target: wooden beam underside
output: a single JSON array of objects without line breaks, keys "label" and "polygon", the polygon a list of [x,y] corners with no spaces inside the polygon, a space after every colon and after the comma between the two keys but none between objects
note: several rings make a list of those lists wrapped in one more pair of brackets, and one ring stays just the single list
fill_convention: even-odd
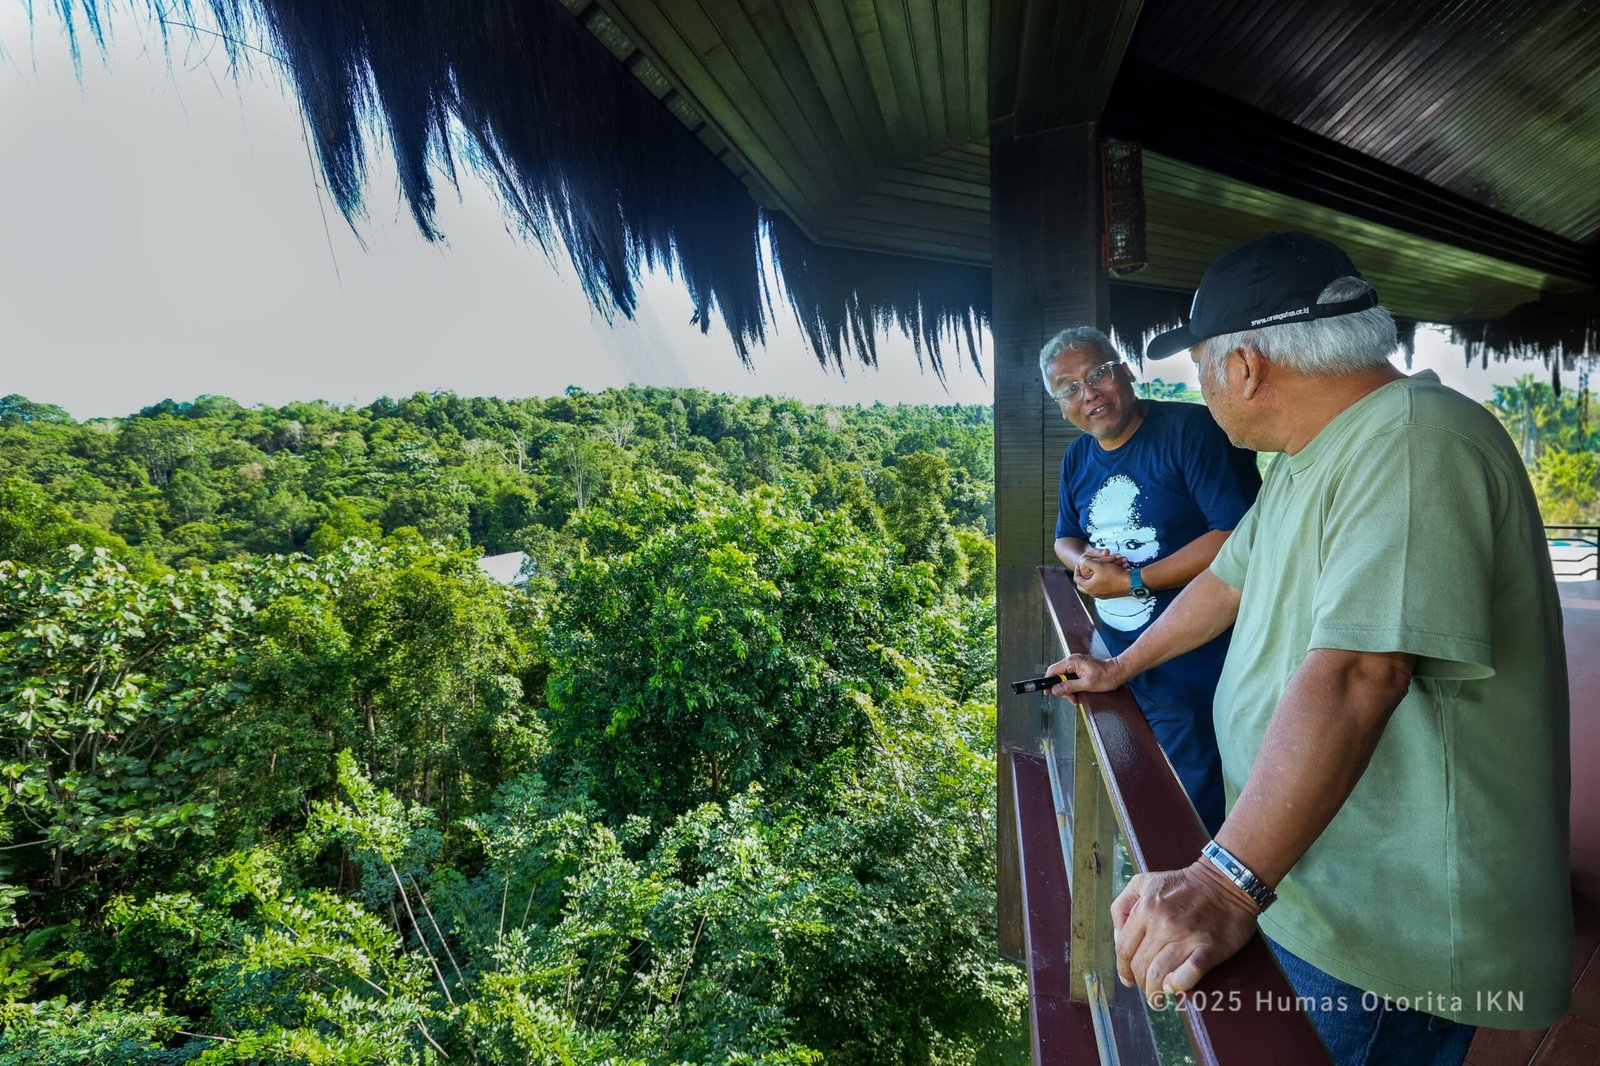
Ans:
[{"label": "wooden beam underside", "polygon": [[[927,203],[901,169],[938,171],[941,157],[969,153],[987,138],[988,0],[805,0],[782,4],[763,0],[565,0],[587,23],[597,9],[628,38],[697,120],[717,131],[759,201],[783,211],[816,241],[834,227],[844,236],[865,229],[865,240],[840,244],[972,262],[973,226],[987,227],[986,217],[963,227],[950,220],[957,239],[948,248],[914,233],[903,248],[885,248],[873,229],[927,215]],[[986,180],[962,194],[987,198]],[[986,158],[968,165],[976,171],[986,170]]]},{"label": "wooden beam underside", "polygon": [[[990,264],[989,120],[1017,130],[1098,109],[1111,92],[1110,127],[1145,137],[1149,267],[1125,283],[1189,291],[1218,252],[1270,229],[1304,229],[1343,243],[1397,316],[1458,322],[1493,319],[1524,303],[1591,288],[1575,245],[1407,178],[1387,173],[1380,197],[1351,193],[1363,164],[1346,149],[1328,165],[1333,177],[1307,177],[1308,163],[1329,148],[1314,136],[1230,103],[1227,122],[1194,133],[1195,111],[1225,106],[1212,95],[1151,93],[1125,74],[1113,87],[1123,46],[1140,5],[1132,0],[1075,5],[1039,0],[807,0],[781,4],[750,0],[564,0],[614,54],[768,206],[783,211],[819,244],[979,266]],[[1250,160],[1250,174],[1232,172],[1219,158],[1213,136],[1270,138],[1226,157]],[[1296,166],[1274,162],[1291,141]],[[1155,104],[1178,108],[1167,122]],[[1323,185],[1345,189],[1338,200]]]}]

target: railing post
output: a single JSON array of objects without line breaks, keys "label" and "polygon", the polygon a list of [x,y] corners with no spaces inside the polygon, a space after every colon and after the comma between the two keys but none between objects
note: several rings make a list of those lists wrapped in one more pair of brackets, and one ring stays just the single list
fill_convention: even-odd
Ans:
[{"label": "railing post", "polygon": [[1101,1029],[1099,1015],[1107,1009],[1114,979],[1114,952],[1110,908],[1114,894],[1116,821],[1101,777],[1101,770],[1083,713],[1074,704],[1075,735],[1072,790],[1071,847],[1071,1000],[1088,1004],[1097,1011],[1097,1032]]}]

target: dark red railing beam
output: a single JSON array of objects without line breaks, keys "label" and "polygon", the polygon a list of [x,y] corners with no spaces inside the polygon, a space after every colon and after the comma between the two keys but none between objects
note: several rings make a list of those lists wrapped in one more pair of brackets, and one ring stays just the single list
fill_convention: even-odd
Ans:
[{"label": "dark red railing beam", "polygon": [[1596,250],[1508,215],[1209,88],[1131,58],[1124,61],[1100,124],[1106,135],[1137,140],[1149,150],[1266,189],[1317,204],[1402,231],[1573,281],[1594,284],[1597,278]]},{"label": "dark red railing beam", "polygon": [[[1209,838],[1135,702],[1125,688],[1109,693],[1082,696],[1089,732],[1134,865],[1141,872],[1179,869],[1191,864]],[[1240,952],[1208,973],[1184,1006],[1185,1021],[1198,1061],[1205,1066],[1249,1066],[1259,1064],[1309,1066],[1330,1061],[1308,1018],[1295,1005],[1295,993],[1259,932]],[[1074,653],[1090,652],[1094,628],[1065,568],[1042,566],[1037,573],[1063,647]]]},{"label": "dark red railing beam", "polygon": [[1090,1005],[1072,1002],[1069,952],[1071,898],[1047,763],[1042,757],[1013,750],[1010,755],[1021,876],[1025,944],[1029,988],[1032,1061],[1036,1064],[1087,1064],[1100,1062]]}]

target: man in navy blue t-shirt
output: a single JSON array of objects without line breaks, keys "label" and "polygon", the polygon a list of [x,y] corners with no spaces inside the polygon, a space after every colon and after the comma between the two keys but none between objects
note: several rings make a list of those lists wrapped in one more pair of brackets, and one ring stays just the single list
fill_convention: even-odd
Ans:
[{"label": "man in navy blue t-shirt", "polygon": [[[1079,589],[1095,601],[1100,633],[1113,656],[1128,647],[1191,579],[1208,567],[1228,535],[1255,500],[1261,481],[1252,452],[1233,447],[1206,408],[1198,404],[1141,400],[1135,394],[1129,369],[1104,333],[1086,326],[1058,333],[1041,351],[1041,372],[1063,415],[1084,433],[1068,447],[1062,463],[1055,553],[1072,570]],[[1211,704],[1230,637],[1227,632],[1209,643],[1133,678],[1128,684],[1208,830],[1215,832],[1223,820],[1223,792]]]}]

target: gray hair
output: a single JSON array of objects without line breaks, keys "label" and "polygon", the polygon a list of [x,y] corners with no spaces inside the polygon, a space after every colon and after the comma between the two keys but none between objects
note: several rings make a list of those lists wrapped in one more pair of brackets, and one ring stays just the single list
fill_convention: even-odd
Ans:
[{"label": "gray hair", "polygon": [[[1311,321],[1275,324],[1206,339],[1195,345],[1196,355],[1215,371],[1227,353],[1241,347],[1252,347],[1276,363],[1306,374],[1351,374],[1388,361],[1398,344],[1394,319],[1381,305],[1355,312]],[[1373,286],[1362,278],[1351,276],[1337,278],[1324,289],[1316,302],[1323,304],[1355,299],[1373,290]]]},{"label": "gray hair", "polygon": [[1108,360],[1121,359],[1121,354],[1106,334],[1092,326],[1077,326],[1064,329],[1049,340],[1040,351],[1040,371],[1046,388],[1050,388],[1049,371],[1050,365],[1064,352],[1070,350],[1095,349],[1103,353]]}]

